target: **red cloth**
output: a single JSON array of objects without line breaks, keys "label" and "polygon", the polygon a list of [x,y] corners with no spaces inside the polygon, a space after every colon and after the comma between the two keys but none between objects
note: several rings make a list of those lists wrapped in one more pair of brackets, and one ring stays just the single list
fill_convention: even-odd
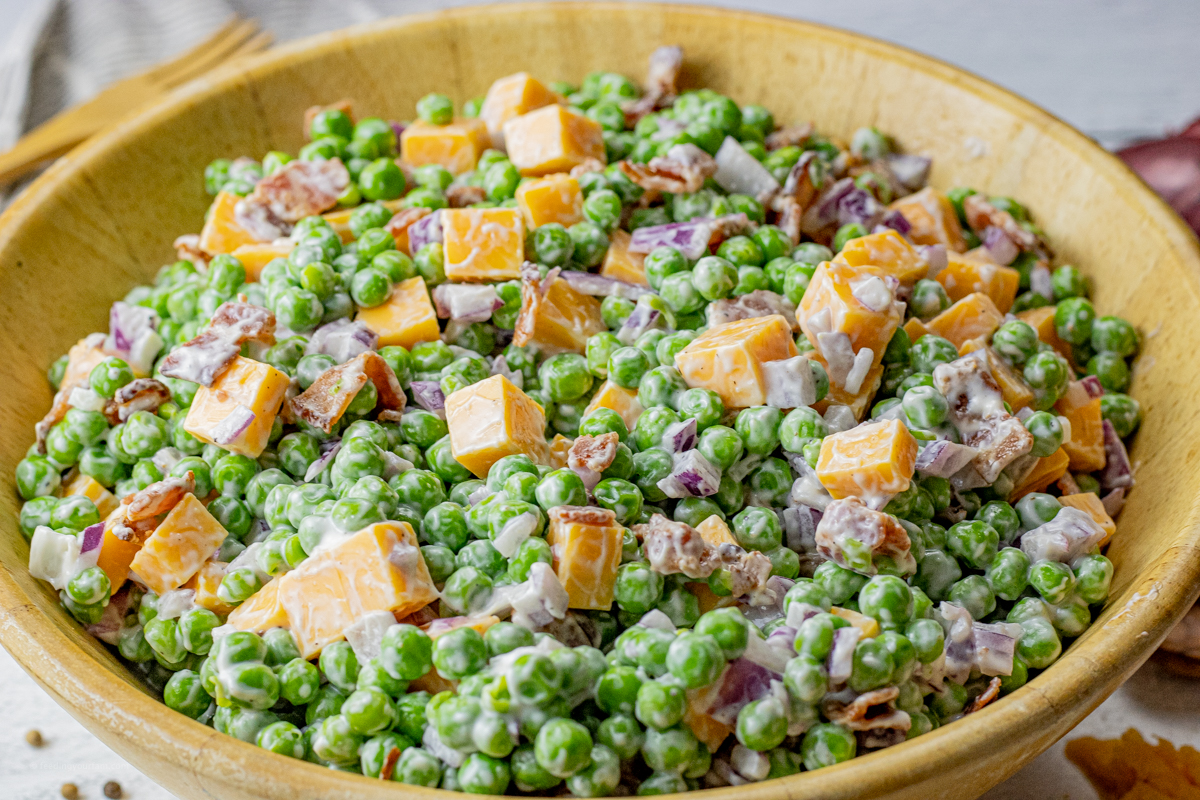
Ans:
[{"label": "red cloth", "polygon": [[1179,133],[1162,139],[1139,142],[1117,151],[1118,155],[1176,210],[1185,221],[1200,235],[1200,117]]}]

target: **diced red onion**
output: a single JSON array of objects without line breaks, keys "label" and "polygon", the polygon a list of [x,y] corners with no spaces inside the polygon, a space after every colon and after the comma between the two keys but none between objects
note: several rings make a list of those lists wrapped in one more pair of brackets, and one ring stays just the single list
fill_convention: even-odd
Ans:
[{"label": "diced red onion", "polygon": [[334,459],[340,450],[342,445],[340,439],[334,445],[323,452],[318,459],[311,464],[306,471],[304,478],[305,482],[312,482],[319,476]]},{"label": "diced red onion", "polygon": [[839,199],[837,207],[837,219],[839,226],[856,223],[862,225],[868,229],[873,228],[883,217],[885,209],[869,192],[856,186]]},{"label": "diced red onion", "polygon": [[809,209],[805,212],[802,225],[804,232],[812,234],[817,233],[839,222],[839,202],[856,188],[854,179],[849,177],[838,181],[828,188]]},{"label": "diced red onion", "polygon": [[378,341],[378,335],[372,331],[362,322],[340,319],[317,328],[313,333],[305,350],[307,355],[318,354],[330,355],[338,364],[345,363],[365,352],[376,349]]},{"label": "diced red onion", "polygon": [[995,226],[989,226],[983,233],[983,245],[988,251],[992,259],[997,263],[1003,265],[1010,265],[1020,253],[1020,248],[1002,228]]},{"label": "diced red onion", "polygon": [[102,412],[107,404],[107,399],[89,388],[82,386],[77,386],[72,388],[68,397],[68,402],[71,407],[86,411]]},{"label": "diced red onion", "polygon": [[672,247],[678,250],[688,259],[695,260],[706,254],[714,231],[714,219],[699,219],[687,222],[642,227],[632,232],[628,250],[633,253],[648,253],[660,246]]},{"label": "diced red onion", "polygon": [[504,307],[504,302],[500,300],[493,285],[485,284],[459,284],[445,283],[433,288],[432,297],[439,317],[468,322],[483,322],[488,320],[494,311]]},{"label": "diced red onion", "polygon": [[929,279],[935,279],[938,274],[948,266],[948,256],[945,246],[940,244],[934,245],[918,245],[916,248],[921,256],[928,263],[928,271],[925,277]]},{"label": "diced red onion", "polygon": [[874,354],[871,348],[864,347],[856,353],[851,367],[846,375],[843,387],[846,392],[853,395],[859,392],[873,364]]},{"label": "diced red onion", "polygon": [[976,665],[984,676],[1007,676],[1011,674],[1016,643],[1020,632],[1020,626],[1009,623],[990,624],[976,623],[972,630]]},{"label": "diced red onion", "polygon": [[749,749],[739,744],[735,745],[730,755],[730,763],[732,768],[743,777],[752,782],[762,781],[769,775],[771,767],[770,757],[765,753]]},{"label": "diced red onion", "polygon": [[912,225],[904,215],[899,210],[887,210],[881,217],[879,223],[876,227],[877,232],[880,227],[896,231],[903,236],[908,236],[912,229]]},{"label": "diced red onion", "polygon": [[541,562],[537,562],[530,568],[528,580],[523,585],[525,590],[513,597],[512,604],[513,608],[512,621],[522,627],[539,628],[551,623],[555,619],[564,619],[569,603],[569,597],[551,566]]},{"label": "diced red onion", "polygon": [[643,627],[662,630],[675,634],[676,628],[669,616],[659,609],[653,609],[642,616],[639,620],[637,624]]},{"label": "diced red onion", "polygon": [[518,370],[514,370],[510,368],[504,355],[499,355],[493,359],[491,367],[491,375],[502,375],[506,378],[518,388],[523,388],[524,374]]},{"label": "diced red onion", "polygon": [[474,506],[481,502],[493,493],[488,489],[486,485],[482,485],[470,493],[467,498],[470,505]]},{"label": "diced red onion", "polygon": [[410,461],[389,450],[384,449],[383,452],[384,463],[383,480],[389,480],[395,476],[415,468],[415,465]]},{"label": "diced red onion", "polygon": [[944,440],[938,440],[929,443],[918,452],[915,469],[926,477],[936,477],[948,479],[973,461],[977,453],[975,448]]},{"label": "diced red onion", "polygon": [[696,450],[689,450],[684,452],[674,454],[674,462],[671,474],[656,484],[668,497],[678,498],[711,496],[717,492],[721,479],[721,471]]},{"label": "diced red onion", "polygon": [[[716,690],[708,706],[705,710],[708,715],[725,724],[734,724],[742,707],[769,694],[771,682],[779,673],[744,656],[731,661],[718,679]],[[756,635],[751,632],[750,639],[758,639]]]},{"label": "diced red onion", "polygon": [[1048,560],[1070,564],[1075,558],[1087,554],[1103,540],[1106,534],[1087,512],[1071,507],[1064,507],[1048,522],[1023,534],[1020,538],[1020,549],[1034,562]]},{"label": "diced red onion", "polygon": [[815,538],[816,529],[823,515],[821,510],[809,506],[801,505],[786,508],[782,510],[781,515],[786,545],[791,549],[801,554],[817,552]]},{"label": "diced red onion", "polygon": [[57,590],[62,590],[75,572],[75,566],[79,558],[80,550],[80,542],[76,536],[59,533],[46,526],[37,526],[31,540],[28,566],[29,574],[38,579],[47,581]]},{"label": "diced red onion", "polygon": [[1126,489],[1122,487],[1113,490],[1102,497],[1102,503],[1109,516],[1115,518],[1123,508],[1125,501]]},{"label": "diced red onion", "polygon": [[216,445],[227,445],[233,442],[244,433],[256,418],[256,414],[247,407],[239,403],[235,408],[210,431],[210,437]]},{"label": "diced red onion", "polygon": [[81,544],[80,551],[82,555],[101,548],[105,527],[103,521],[85,528],[80,534]]},{"label": "diced red onion", "polygon": [[580,464],[568,466],[581,480],[589,494],[602,479],[602,473]]},{"label": "diced red onion", "polygon": [[397,624],[394,615],[389,611],[370,611],[358,617],[344,632],[345,637],[361,665],[380,655],[383,637],[389,629]]},{"label": "diced red onion", "polygon": [[826,665],[830,683],[834,685],[845,683],[849,678],[852,671],[854,650],[861,636],[861,632],[857,627],[849,626],[836,629],[833,635],[833,641]]},{"label": "diced red onion", "polygon": [[790,659],[788,654],[770,645],[763,639],[759,637],[755,631],[751,630],[744,653],[743,658],[768,670],[778,675],[783,674]]},{"label": "diced red onion", "polygon": [[110,333],[105,344],[106,351],[118,354],[128,354],[136,341],[145,331],[157,329],[158,317],[150,308],[128,304],[122,301],[116,301],[110,309]]},{"label": "diced red onion", "polygon": [[440,738],[437,732],[437,726],[431,724],[426,726],[421,742],[422,748],[439,759],[450,767],[455,768],[461,767],[465,760],[466,755],[460,751],[445,744]]},{"label": "diced red onion", "polygon": [[519,515],[508,520],[494,539],[492,543],[496,550],[506,558],[511,558],[516,552],[520,544],[530,537],[537,530],[538,519],[535,514],[527,512]]},{"label": "diced red onion", "polygon": [[1119,488],[1128,488],[1133,486],[1134,482],[1132,468],[1125,445],[1117,434],[1114,427],[1106,418],[1103,422],[1104,442],[1106,462],[1104,469],[1100,471],[1097,477],[1103,489],[1109,491]]},{"label": "diced red onion", "polygon": [[894,177],[909,191],[917,191],[925,186],[933,163],[930,157],[908,154],[894,154],[887,157],[887,163]]},{"label": "diced red onion", "polygon": [[403,133],[407,126],[404,122],[400,121],[390,120],[389,124],[395,136],[396,141],[399,142]]},{"label": "diced red onion", "polygon": [[780,188],[779,183],[764,165],[747,152],[734,137],[727,136],[715,156],[718,169],[713,177],[714,181],[728,192],[744,194],[755,197],[776,191]]},{"label": "diced red onion", "polygon": [[1100,397],[1104,394],[1104,389],[1098,377],[1091,375],[1086,375],[1079,382],[1087,392],[1089,397],[1093,399]]},{"label": "diced red onion", "polygon": [[788,606],[785,618],[785,625],[779,627],[790,630],[793,642],[799,627],[808,619],[823,613],[823,608],[804,602],[792,602]]},{"label": "diced red onion", "polygon": [[644,333],[655,325],[662,313],[648,305],[642,303],[638,303],[623,324],[617,334],[617,338],[624,344],[631,345]]},{"label": "diced red onion", "polygon": [[1037,264],[1030,272],[1030,287],[1033,292],[1049,300],[1053,300],[1053,290],[1050,270],[1042,264]]},{"label": "diced red onion", "polygon": [[426,410],[431,411],[438,411],[445,408],[445,396],[438,382],[432,381],[411,381],[410,386],[416,403]]},{"label": "diced red onion", "polygon": [[810,360],[802,356],[797,356],[792,358],[766,362],[761,365],[766,398],[766,405],[782,409],[789,409],[812,405],[816,400],[816,389]]},{"label": "diced red onion", "polygon": [[765,456],[754,454],[748,454],[729,468],[727,472],[732,479],[739,482],[743,481],[755,468],[765,460]]},{"label": "diced red onion", "polygon": [[174,589],[166,592],[159,597],[157,608],[156,619],[176,619],[196,606],[194,600],[196,591],[192,589]]},{"label": "diced red onion", "polygon": [[565,281],[574,289],[583,294],[599,297],[616,296],[635,301],[643,295],[655,295],[649,288],[609,278],[593,273],[575,270],[564,270],[559,273],[559,277]]},{"label": "diced red onion", "polygon": [[661,438],[661,448],[673,454],[693,449],[696,443],[697,435],[697,423],[695,418],[690,418],[674,423],[667,426]]},{"label": "diced red onion", "polygon": [[171,470],[183,457],[183,453],[174,447],[166,447],[161,449],[150,458],[153,464],[164,474],[168,474]]},{"label": "diced red onion", "polygon": [[437,210],[423,217],[410,225],[407,229],[410,253],[414,256],[426,245],[432,243],[440,243],[444,240],[441,224],[441,211]]},{"label": "diced red onion", "polygon": [[837,386],[843,386],[847,375],[854,364],[855,353],[849,335],[842,331],[817,333],[817,348],[826,360],[828,376]]},{"label": "diced red onion", "polygon": [[851,429],[858,424],[853,411],[848,405],[833,403],[826,408],[823,418],[832,433],[836,433]]}]

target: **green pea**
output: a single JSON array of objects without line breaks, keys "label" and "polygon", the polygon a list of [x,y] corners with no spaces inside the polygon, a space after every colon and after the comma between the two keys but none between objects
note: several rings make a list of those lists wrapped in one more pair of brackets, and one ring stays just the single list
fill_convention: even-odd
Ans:
[{"label": "green pea", "polygon": [[656,606],[662,597],[664,582],[661,575],[652,571],[644,562],[632,562],[619,566],[614,584],[614,597],[620,609],[628,613],[640,615],[646,613]]},{"label": "green pea", "polygon": [[1093,322],[1091,336],[1091,346],[1099,353],[1111,353],[1123,359],[1134,355],[1138,352],[1139,343],[1137,331],[1132,324],[1120,317],[1114,316],[1104,316],[1098,318]]},{"label": "green pea", "polygon": [[1083,344],[1090,341],[1093,323],[1095,319],[1095,312],[1091,303],[1086,298],[1077,296],[1063,299],[1056,305],[1054,319],[1056,332],[1063,341],[1072,344]]},{"label": "green pea", "polygon": [[603,259],[609,244],[608,236],[602,228],[589,221],[577,223],[569,227],[568,232],[575,244],[574,261],[583,267],[588,268],[599,265]]},{"label": "green pea", "polygon": [[1114,353],[1099,353],[1088,360],[1086,366],[1087,373],[1096,376],[1105,390],[1112,392],[1121,392],[1127,388],[1131,378],[1131,372],[1124,358]]},{"label": "green pea", "polygon": [[1074,572],[1076,580],[1076,592],[1085,603],[1092,604],[1102,603],[1108,596],[1114,569],[1111,561],[1101,554],[1093,554],[1082,557],[1074,564]]},{"label": "green pea", "polygon": [[1086,278],[1076,267],[1069,265],[1064,265],[1055,269],[1051,275],[1052,291],[1055,301],[1061,301],[1068,298],[1086,297],[1088,293],[1088,283]]},{"label": "green pea", "polygon": [[417,113],[421,120],[428,123],[438,125],[446,125],[452,121],[454,110],[452,101],[446,95],[435,93],[430,93],[418,100],[416,104]]},{"label": "green pea", "polygon": [[1056,604],[1063,602],[1075,588],[1076,579],[1071,569],[1068,565],[1046,560],[1042,560],[1033,564],[1029,571],[1028,579],[1030,586],[1036,590],[1047,603]]},{"label": "green pea", "polygon": [[642,492],[644,500],[651,502],[660,502],[667,497],[656,484],[669,475],[673,466],[673,460],[671,454],[654,445],[661,441],[662,431],[671,420],[665,424],[655,426],[658,430],[653,430],[649,427],[635,427],[634,439],[640,446],[643,441],[650,446],[633,455],[633,472],[631,479]]},{"label": "green pea", "polygon": [[610,355],[607,367],[608,379],[621,388],[634,389],[638,387],[642,377],[647,373],[651,366],[649,359],[643,351],[635,347],[622,347],[613,351]]},{"label": "green pea", "polygon": [[810,728],[805,734],[801,743],[800,752],[806,769],[815,770],[849,760],[855,756],[857,742],[853,733],[843,726],[835,723],[820,723]]},{"label": "green pea", "polygon": [[947,598],[950,586],[962,577],[962,570],[957,560],[952,556],[940,549],[931,549],[927,548],[923,559],[918,565],[918,571],[912,582],[935,602]]},{"label": "green pea", "polygon": [[501,161],[490,166],[483,174],[483,187],[489,200],[498,203],[513,198],[521,177],[516,167],[509,161]]},{"label": "green pea", "polygon": [[676,725],[683,717],[686,707],[686,696],[682,687],[674,684],[657,681],[649,681],[642,684],[638,690],[635,705],[635,715],[639,722],[651,729],[660,731]]},{"label": "green pea", "polygon": [[1041,617],[1033,617],[1020,623],[1023,630],[1022,636],[1018,639],[1017,654],[1028,666],[1037,669],[1043,669],[1051,665],[1061,653],[1062,647],[1060,638],[1050,621]]},{"label": "green pea", "polygon": [[[414,264],[418,273],[425,281],[428,287],[432,288],[445,282],[446,278],[444,268],[444,249],[442,244],[438,242],[432,242],[423,246],[414,256]],[[438,208],[444,207],[444,203],[439,196],[433,197],[421,194],[424,190],[415,190],[407,196],[406,201],[416,202],[420,200]]]},{"label": "green pea", "polygon": [[664,280],[671,275],[683,272],[688,270],[688,261],[677,249],[667,246],[660,246],[651,251],[644,259],[643,265],[647,280],[651,288],[657,291],[661,289]]},{"label": "green pea", "polygon": [[1028,530],[1039,527],[1053,519],[1061,509],[1062,505],[1057,498],[1044,493],[1032,492],[1021,498],[1017,503],[1015,509],[1021,518],[1022,526]]},{"label": "green pea", "polygon": [[1060,448],[1064,438],[1064,432],[1057,416],[1043,411],[1038,411],[1026,418],[1023,424],[1033,437],[1034,442],[1031,454],[1039,458],[1044,458],[1052,454]]},{"label": "green pea", "polygon": [[738,415],[735,422],[735,430],[741,438],[747,452],[760,455],[768,455],[780,444],[779,433],[783,415],[779,409],[769,406],[760,406],[742,410]]}]

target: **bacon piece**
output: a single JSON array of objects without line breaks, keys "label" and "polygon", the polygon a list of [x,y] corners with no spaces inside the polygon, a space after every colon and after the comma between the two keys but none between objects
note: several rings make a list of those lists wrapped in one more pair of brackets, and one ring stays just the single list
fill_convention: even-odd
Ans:
[{"label": "bacon piece", "polygon": [[894,686],[863,693],[848,703],[832,698],[825,700],[822,704],[822,712],[831,721],[842,725],[853,731],[862,731],[888,729],[908,731],[911,726],[911,719],[907,713],[896,709],[894,704],[899,695],[899,688]]},{"label": "bacon piece", "polygon": [[150,519],[169,512],[186,494],[195,492],[194,474],[189,470],[183,477],[171,477],[151,484],[144,489],[126,496],[121,503],[126,506],[124,516],[126,523],[133,523]]},{"label": "bacon piece", "polygon": [[176,348],[163,360],[159,370],[162,375],[210,386],[239,353],[242,345],[249,340],[268,346],[275,344],[275,317],[268,309],[242,301],[227,301],[216,310],[207,329],[192,339]]},{"label": "bacon piece", "polygon": [[387,408],[402,409],[405,404],[405,397],[393,372],[384,359],[373,351],[368,351],[343,364],[330,368],[320,375],[308,389],[288,402],[293,416],[330,433],[360,389],[370,380],[375,384],[380,402]]},{"label": "bacon piece", "polygon": [[706,312],[709,327],[745,319],[776,315],[784,316],[794,331],[799,330],[795,314],[795,307],[784,297],[769,290],[757,290],[735,298],[719,300],[709,305]]},{"label": "bacon piece", "polygon": [[628,124],[632,125],[642,118],[656,109],[670,105],[674,100],[678,92],[677,83],[683,60],[683,48],[676,46],[660,46],[650,55],[647,79],[644,95],[636,100],[626,102],[622,107]]},{"label": "bacon piece", "polygon": [[388,752],[380,772],[380,780],[389,781],[392,779],[395,766],[401,755],[401,750],[397,747],[392,747]]},{"label": "bacon piece", "polygon": [[352,108],[352,100],[348,98],[344,98],[329,105],[314,105],[305,110],[303,121],[303,133],[307,140],[312,138],[309,133],[314,117],[323,111],[332,110],[342,111],[353,119]]},{"label": "bacon piece", "polygon": [[951,420],[961,435],[961,443],[978,451],[972,465],[986,485],[992,484],[1007,465],[1033,448],[1033,438],[1021,422],[1005,410],[1001,390],[987,363],[985,351],[977,351],[949,363],[940,365],[934,369],[934,385],[948,400]]},{"label": "bacon piece", "polygon": [[171,399],[170,389],[160,381],[149,378],[141,378],[133,381],[117,390],[112,400],[107,403],[104,410],[105,415],[113,425],[126,421],[133,413],[143,410],[154,412],[162,405]]},{"label": "bacon piece", "polygon": [[605,168],[605,164],[595,158],[589,157],[582,162],[571,169],[569,175],[573,178],[578,178],[585,174],[592,172],[602,172]]},{"label": "bacon piece", "polygon": [[732,580],[732,597],[761,592],[770,576],[771,564],[767,557],[756,551],[748,552],[733,544],[725,544],[715,547],[707,543],[697,530],[686,524],[672,521],[656,513],[648,523],[633,526],[633,531],[643,542],[643,549],[653,570],[661,574],[683,574],[692,579],[705,579],[715,570],[721,568],[729,570]]},{"label": "bacon piece", "polygon": [[646,165],[625,161],[619,162],[619,168],[633,181],[644,189],[675,193],[694,193],[702,188],[705,180],[713,176],[718,168],[714,158],[694,144],[679,144],[671,147],[665,155],[652,158]]},{"label": "bacon piece", "polygon": [[486,193],[482,187],[465,185],[450,186],[446,191],[445,195],[450,208],[464,208],[476,203],[484,201],[486,197]]},{"label": "bacon piece", "polygon": [[963,209],[969,226],[981,236],[988,227],[996,227],[1003,231],[1023,251],[1037,249],[1041,243],[1036,235],[1021,227],[1009,213],[996,208],[983,195],[973,194],[963,199]]},{"label": "bacon piece", "polygon": [[425,606],[410,614],[397,620],[400,624],[410,624],[418,627],[422,627],[440,618],[437,612],[436,604],[431,604]]},{"label": "bacon piece", "polygon": [[825,177],[825,168],[813,150],[804,153],[790,171],[781,189],[770,202],[771,208],[777,213],[777,225],[798,244],[800,239],[804,214],[816,199]]},{"label": "bacon piece", "polygon": [[581,469],[601,473],[610,466],[616,455],[619,435],[611,432],[599,436],[581,435],[574,442],[568,452],[568,466],[573,470],[577,471]]},{"label": "bacon piece", "polygon": [[63,420],[71,407],[69,400],[70,388],[64,388],[56,392],[50,409],[39,422],[35,424],[36,449],[39,454],[46,454],[46,438],[51,428]]},{"label": "bacon piece", "polygon": [[410,226],[431,213],[431,209],[420,207],[398,210],[383,227],[395,238],[401,234],[405,234]]},{"label": "bacon piece", "polygon": [[1001,686],[1001,679],[998,677],[993,677],[986,690],[974,699],[964,710],[964,714],[969,714],[980,710],[997,698],[999,694]]},{"label": "bacon piece", "polygon": [[252,193],[238,203],[235,208],[235,219],[255,237],[264,241],[270,241],[290,230],[291,226],[304,217],[315,215],[332,208],[350,183],[350,175],[339,158],[321,161],[292,161],[275,173],[259,181]]},{"label": "bacon piece", "polygon": [[877,570],[873,563],[866,571],[849,566],[845,554],[845,541],[852,539],[865,546],[873,556],[885,556],[891,558],[899,570],[905,573],[914,573],[916,569],[915,560],[911,553],[911,543],[906,531],[895,518],[890,515],[870,509],[858,497],[849,497],[829,503],[816,530],[815,536],[818,552],[827,559],[833,560],[841,566],[871,575],[876,574]]},{"label": "bacon piece", "polygon": [[574,524],[603,528],[615,525],[615,514],[612,510],[591,506],[574,506],[565,505],[553,507],[548,514],[553,523],[563,526]]},{"label": "bacon piece", "polygon": [[173,244],[175,248],[178,259],[192,262],[199,268],[207,267],[208,256],[199,246],[200,237],[196,234],[185,234],[176,238]]},{"label": "bacon piece", "polygon": [[770,151],[790,146],[802,146],[810,137],[815,129],[813,123],[809,122],[796,125],[786,126],[767,135],[764,142],[766,149]]}]

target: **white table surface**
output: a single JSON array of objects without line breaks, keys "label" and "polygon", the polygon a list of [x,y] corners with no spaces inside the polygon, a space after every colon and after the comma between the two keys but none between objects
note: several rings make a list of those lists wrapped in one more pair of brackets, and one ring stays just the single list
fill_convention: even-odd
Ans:
[{"label": "white table surface", "polygon": [[[1181,125],[1200,112],[1200,46],[1200,2],[1185,0],[1013,0],[1003,3],[950,3],[938,0],[727,0],[723,5],[806,18],[870,34],[930,53],[990,78],[1043,105],[1108,146]],[[117,779],[131,800],[170,800],[171,796],[109,750],[52,702],[4,651],[0,654],[0,800],[53,800],[64,782],[76,783],[84,800],[99,799],[104,782]],[[1200,745],[1200,683],[1173,678],[1151,662],[1062,741],[986,796],[986,800],[1094,800],[1096,795],[1078,771],[1062,757],[1063,743],[1079,736],[1115,738],[1130,727],[1183,744]],[[459,0],[345,0],[272,3],[267,0],[196,0],[195,5],[218,19],[226,10],[262,16],[279,39],[399,13],[468,4]],[[86,17],[80,10],[131,17],[154,0],[74,0],[65,13]],[[27,0],[0,0],[0,14],[11,22],[27,7]],[[33,727],[41,732],[46,744],[37,750],[25,744],[25,732]],[[169,54],[148,52],[148,63]]]}]

